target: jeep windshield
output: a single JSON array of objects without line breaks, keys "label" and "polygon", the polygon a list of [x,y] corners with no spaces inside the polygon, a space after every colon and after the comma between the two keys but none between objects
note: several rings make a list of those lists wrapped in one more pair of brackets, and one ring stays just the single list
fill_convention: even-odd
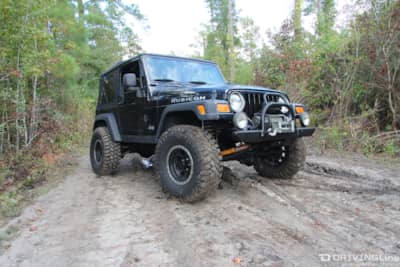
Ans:
[{"label": "jeep windshield", "polygon": [[188,83],[197,85],[210,84],[224,84],[225,81],[219,69],[216,64],[209,62],[169,57],[151,56],[146,56],[144,60],[149,78],[152,82],[159,83]]}]

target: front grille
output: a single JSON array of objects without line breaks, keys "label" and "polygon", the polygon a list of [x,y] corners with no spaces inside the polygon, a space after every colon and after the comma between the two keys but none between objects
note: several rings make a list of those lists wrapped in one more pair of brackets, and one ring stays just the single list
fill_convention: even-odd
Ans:
[{"label": "front grille", "polygon": [[242,92],[243,97],[244,96],[246,103],[244,111],[245,111],[247,115],[252,117],[254,113],[261,111],[263,102],[264,102],[264,93],[258,93]]},{"label": "front grille", "polygon": [[269,102],[278,102],[279,98],[279,96],[274,94],[270,94],[263,92],[241,92],[245,99],[246,103],[245,109],[244,110],[248,116],[253,117],[254,113],[261,112],[264,100],[264,94],[266,99]]}]

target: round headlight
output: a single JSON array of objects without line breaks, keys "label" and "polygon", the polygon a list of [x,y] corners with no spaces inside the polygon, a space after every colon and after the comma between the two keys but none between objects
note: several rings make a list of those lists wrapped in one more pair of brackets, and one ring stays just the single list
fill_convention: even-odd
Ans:
[{"label": "round headlight", "polygon": [[302,125],[306,127],[310,125],[310,117],[308,113],[307,112],[303,112],[305,113],[302,113],[300,117]]},{"label": "round headlight", "polygon": [[243,95],[238,92],[233,92],[229,97],[229,102],[231,109],[235,112],[239,112],[243,110],[245,106],[245,101]]},{"label": "round headlight", "polygon": [[233,122],[236,127],[240,129],[246,129],[248,125],[248,121],[249,119],[245,113],[243,112],[238,112],[240,113],[236,113],[233,118]]}]

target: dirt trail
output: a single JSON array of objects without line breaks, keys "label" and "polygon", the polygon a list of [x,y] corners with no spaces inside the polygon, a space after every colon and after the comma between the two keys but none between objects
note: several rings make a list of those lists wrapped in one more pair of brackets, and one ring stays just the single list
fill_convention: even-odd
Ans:
[{"label": "dirt trail", "polygon": [[[91,170],[87,156],[80,158],[80,163],[74,174],[67,177],[61,184],[38,200],[0,231],[4,231],[11,226],[20,228],[18,235],[0,255],[0,266],[316,266],[327,264],[320,261],[319,254],[357,254],[400,255],[400,167],[383,168],[369,162],[309,156],[305,171],[300,173],[292,180],[269,180],[260,178],[252,168],[241,165],[236,162],[229,162],[222,188],[205,201],[194,204],[186,204],[166,197],[161,191],[152,171],[142,169],[132,162],[132,156],[124,159],[121,172],[114,177],[96,177]],[[333,266],[339,266],[343,263],[329,262]]]}]

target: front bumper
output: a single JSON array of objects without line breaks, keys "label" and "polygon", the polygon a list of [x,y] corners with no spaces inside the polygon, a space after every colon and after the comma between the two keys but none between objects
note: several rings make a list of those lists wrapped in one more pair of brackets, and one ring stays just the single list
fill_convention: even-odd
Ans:
[{"label": "front bumper", "polygon": [[295,132],[291,133],[281,133],[274,136],[269,135],[268,133],[264,132],[261,130],[244,130],[234,131],[233,134],[234,137],[239,140],[246,143],[258,143],[262,142],[271,141],[283,140],[292,139],[309,136],[312,136],[315,130],[315,128],[297,128]]}]

